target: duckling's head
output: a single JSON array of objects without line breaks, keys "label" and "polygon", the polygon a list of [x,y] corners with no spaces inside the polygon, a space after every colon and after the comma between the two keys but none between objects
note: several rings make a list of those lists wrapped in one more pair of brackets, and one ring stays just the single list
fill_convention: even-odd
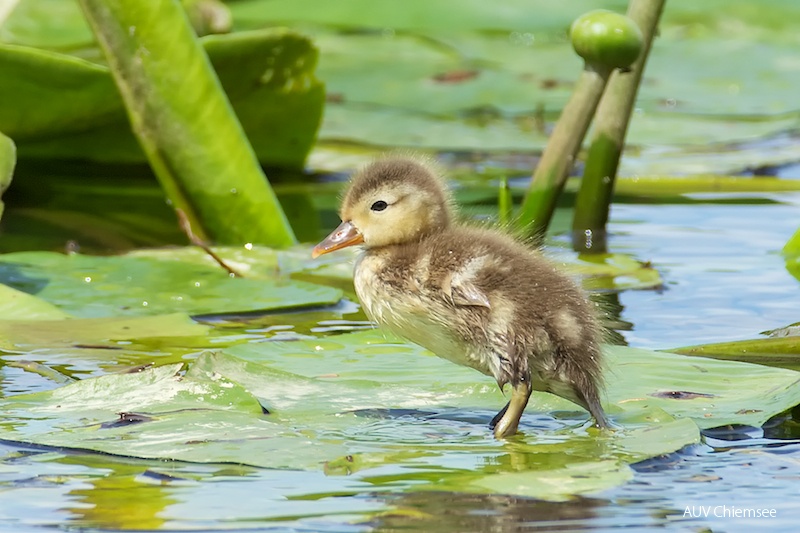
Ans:
[{"label": "duckling's head", "polygon": [[391,156],[374,161],[354,175],[343,200],[340,213],[342,224],[313,249],[314,257],[351,245],[363,243],[367,248],[378,247],[416,241],[422,237],[446,228],[450,223],[452,215],[451,199],[443,181],[432,168],[418,159],[407,156]]}]

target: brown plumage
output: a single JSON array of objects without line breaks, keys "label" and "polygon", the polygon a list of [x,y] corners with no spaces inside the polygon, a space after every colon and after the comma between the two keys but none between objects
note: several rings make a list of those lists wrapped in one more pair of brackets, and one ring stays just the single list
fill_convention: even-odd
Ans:
[{"label": "brown plumage", "polygon": [[491,421],[497,438],[514,434],[532,389],[554,393],[587,409],[601,428],[607,425],[597,389],[601,378],[600,327],[591,306],[581,290],[538,252],[497,231],[465,227],[454,223],[452,202],[444,182],[424,162],[405,156],[392,156],[375,161],[355,175],[343,200],[341,212],[343,224],[314,249],[314,257],[349,245],[364,243],[364,250],[357,261],[354,276],[356,291],[368,316],[380,325],[450,361],[473,368],[495,379],[501,388],[510,382],[513,394],[508,405]]}]

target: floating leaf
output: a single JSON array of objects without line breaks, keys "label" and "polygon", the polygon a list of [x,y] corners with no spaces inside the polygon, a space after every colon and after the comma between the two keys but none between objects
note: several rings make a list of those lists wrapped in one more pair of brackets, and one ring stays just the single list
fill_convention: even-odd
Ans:
[{"label": "floating leaf", "polygon": [[180,261],[179,251],[164,260],[131,256],[98,257],[79,255],[65,255],[47,252],[21,252],[0,256],[0,281],[12,287],[36,296],[78,317],[128,316],[153,315],[176,312],[195,314],[222,313],[296,308],[306,306],[335,304],[340,298],[342,293],[336,289],[288,279],[284,276],[274,275],[261,279],[233,278],[215,264],[199,265]]},{"label": "floating leaf", "polygon": [[[230,5],[235,21],[248,28],[277,22],[305,28],[322,50],[319,73],[326,82],[330,97],[319,139],[326,143],[353,142],[374,146],[404,146],[434,150],[521,151],[541,150],[547,141],[546,132],[569,96],[582,65],[565,38],[568,25],[581,13],[600,6],[624,12],[625,2],[610,1],[598,3],[503,2],[502,9],[454,0],[432,3],[412,1],[393,8],[358,0],[333,3],[315,0],[297,2],[250,0]],[[770,137],[796,127],[797,115],[793,88],[800,84],[800,71],[795,67],[795,30],[776,20],[782,12],[788,21],[797,14],[797,7],[784,0],[772,6],[769,14],[755,12],[749,2],[729,1],[696,9],[688,4],[667,4],[631,124],[628,146],[641,148],[627,151],[620,171],[624,175],[712,172],[727,172],[797,160],[797,148],[765,151],[762,146],[734,153],[729,143]],[[470,73],[455,83],[441,83],[450,73]],[[735,57],[742,62],[720,61],[719,57]],[[392,64],[392,75],[385,75],[385,64]],[[751,65],[744,76],[741,64]],[[731,36],[730,27],[737,27],[736,37]]]},{"label": "floating leaf", "polygon": [[4,352],[2,359],[12,365],[41,374],[54,374],[48,367],[58,367],[65,375],[85,377],[101,375],[108,372],[135,371],[158,364],[182,362],[185,356],[197,353],[200,349],[225,345],[226,341],[218,337],[212,337],[210,327],[196,323],[185,314],[177,313],[146,317],[121,317],[77,319],[73,318],[24,320],[20,319],[0,320],[0,349]]},{"label": "floating leaf", "polygon": [[[0,402],[7,421],[0,423],[0,437],[11,440],[95,450],[108,453],[203,462],[228,462],[278,468],[324,469],[330,474],[347,473],[369,481],[372,489],[385,483],[380,474],[390,467],[392,488],[514,493],[552,499],[598,490],[623,482],[631,476],[626,464],[673,451],[699,440],[699,427],[738,423],[755,425],[800,401],[798,373],[750,365],[615,347],[608,349],[608,411],[618,428],[608,432],[586,431],[586,414],[570,403],[547,394],[535,393],[521,425],[523,435],[504,442],[494,439],[485,425],[504,400],[493,383],[477,373],[432,356],[418,347],[384,339],[378,332],[370,331],[309,341],[257,343],[229,348],[229,353],[205,353],[179,378],[174,365],[130,375],[102,376],[43,393],[16,396]],[[473,469],[453,468],[439,462],[455,449]],[[698,397],[663,393],[668,391],[695,391]],[[560,481],[563,490],[551,490]],[[272,414],[263,415],[262,405]]]},{"label": "floating leaf", "polygon": [[21,351],[46,348],[55,349],[78,345],[91,345],[96,347],[121,348],[117,341],[152,338],[202,336],[208,334],[210,327],[195,322],[183,314],[173,314],[147,317],[77,319],[43,320],[0,320],[0,349],[8,351]]},{"label": "floating leaf", "polygon": [[576,263],[565,263],[566,268],[583,276],[585,288],[593,290],[655,289],[663,286],[663,281],[659,273],[651,264],[639,261],[627,255],[621,254],[579,254]]},{"label": "floating leaf", "polygon": [[683,347],[670,350],[675,353],[699,356],[725,360],[741,361],[775,367],[785,368],[800,371],[800,337],[796,332],[792,335],[786,335],[748,340],[717,343]]},{"label": "floating leaf", "polygon": [[[800,402],[800,373],[706,358],[694,358],[634,348],[609,346],[605,349],[607,360],[606,395],[607,403],[628,411],[634,405],[660,408],[675,417],[691,418],[702,428],[738,423],[759,426],[771,416]],[[238,357],[266,364],[275,369],[311,378],[334,375],[336,380],[379,380],[374,383],[410,384],[408,390],[398,391],[394,403],[380,407],[417,408],[437,398],[451,406],[463,407],[489,401],[499,409],[504,399],[498,393],[494,384],[474,371],[456,366],[434,357],[417,346],[386,339],[379,331],[374,330],[319,339],[277,343],[240,345],[226,350]],[[553,395],[534,392],[528,412],[553,409],[579,411],[574,405]],[[687,391],[707,395],[688,400],[662,394],[671,391]],[[743,406],[758,412],[748,414],[739,413]],[[747,374],[747,386],[743,386],[740,374]],[[349,398],[340,398],[339,402],[349,402]],[[360,405],[349,405],[353,409],[361,409]]]},{"label": "floating leaf", "polygon": [[68,318],[70,315],[52,304],[46,301],[26,293],[14,289],[0,283],[0,320],[54,320]]}]

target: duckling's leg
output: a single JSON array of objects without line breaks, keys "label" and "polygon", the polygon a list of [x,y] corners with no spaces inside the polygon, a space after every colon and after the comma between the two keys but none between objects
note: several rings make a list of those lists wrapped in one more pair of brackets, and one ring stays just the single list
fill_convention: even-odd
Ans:
[{"label": "duckling's leg", "polygon": [[517,431],[519,422],[523,412],[529,400],[532,390],[530,378],[522,378],[517,382],[513,386],[511,398],[507,405],[494,417],[490,425],[494,430],[495,437],[499,439],[514,435]]}]

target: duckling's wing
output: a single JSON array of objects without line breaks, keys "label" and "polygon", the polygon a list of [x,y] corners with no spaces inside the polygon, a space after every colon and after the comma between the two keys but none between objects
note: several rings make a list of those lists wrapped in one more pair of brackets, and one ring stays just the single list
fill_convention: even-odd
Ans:
[{"label": "duckling's wing", "polygon": [[455,305],[484,307],[491,309],[490,302],[485,292],[480,289],[468,279],[461,278],[459,279],[453,276],[447,276],[443,284],[443,290]]}]

